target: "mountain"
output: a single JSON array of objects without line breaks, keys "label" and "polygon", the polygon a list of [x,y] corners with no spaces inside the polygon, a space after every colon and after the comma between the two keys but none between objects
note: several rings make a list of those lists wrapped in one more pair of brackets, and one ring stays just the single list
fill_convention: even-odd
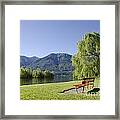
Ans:
[{"label": "mountain", "polygon": [[72,66],[72,60],[71,62],[72,55],[71,55],[64,53],[53,53],[49,55],[42,58],[32,57],[20,56],[20,66],[29,67],[34,68],[32,69],[39,68],[42,70],[46,70],[53,71],[55,73],[65,73],[72,72],[73,67]]},{"label": "mountain", "polygon": [[22,66],[26,67],[30,65],[30,64],[40,58],[33,56],[35,57],[32,57],[20,56],[20,66]]}]

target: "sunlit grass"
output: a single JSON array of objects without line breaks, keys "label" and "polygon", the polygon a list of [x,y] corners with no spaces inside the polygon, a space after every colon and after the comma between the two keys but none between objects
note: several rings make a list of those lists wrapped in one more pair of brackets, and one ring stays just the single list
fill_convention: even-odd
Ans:
[{"label": "sunlit grass", "polygon": [[[25,85],[20,87],[20,96],[21,100],[99,100],[100,98],[99,94],[95,95],[88,95],[85,93],[68,94],[61,93],[59,93],[65,89],[69,89],[69,88],[73,87],[73,85],[78,83],[81,81],[72,81],[68,82],[54,83],[41,84],[31,85]],[[98,79],[96,80],[95,81],[95,87],[99,87],[99,79]]]}]

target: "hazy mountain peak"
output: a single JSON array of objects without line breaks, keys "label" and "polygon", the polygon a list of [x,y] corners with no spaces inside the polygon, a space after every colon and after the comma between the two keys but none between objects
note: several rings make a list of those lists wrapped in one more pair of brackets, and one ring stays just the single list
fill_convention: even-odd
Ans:
[{"label": "hazy mountain peak", "polygon": [[47,70],[45,69],[55,72],[71,72],[72,70],[72,63],[71,61],[72,55],[70,55],[66,53],[52,53],[42,58],[39,58],[35,56],[31,57],[21,56],[20,59],[20,66],[29,67],[34,68],[32,69],[36,68],[39,68],[43,70]]}]

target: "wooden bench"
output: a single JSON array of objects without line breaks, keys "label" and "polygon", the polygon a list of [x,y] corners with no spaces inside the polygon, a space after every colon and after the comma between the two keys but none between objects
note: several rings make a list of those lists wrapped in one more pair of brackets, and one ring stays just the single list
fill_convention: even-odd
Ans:
[{"label": "wooden bench", "polygon": [[79,80],[83,80],[82,83],[77,84],[73,85],[75,88],[78,94],[78,90],[76,89],[83,88],[83,91],[81,92],[84,92],[84,88],[86,85],[88,89],[89,85],[92,85],[92,89],[94,86],[94,82],[95,78],[83,78]]},{"label": "wooden bench", "polygon": [[95,78],[84,78],[79,80],[83,80],[81,83],[73,85],[74,87],[67,89],[66,89],[59,93],[64,93],[64,92],[74,89],[76,89],[77,94],[78,93],[78,89],[81,88],[83,88],[82,92],[84,92],[84,89],[86,85],[88,89],[89,85],[93,85],[91,86],[94,87],[94,82]]}]

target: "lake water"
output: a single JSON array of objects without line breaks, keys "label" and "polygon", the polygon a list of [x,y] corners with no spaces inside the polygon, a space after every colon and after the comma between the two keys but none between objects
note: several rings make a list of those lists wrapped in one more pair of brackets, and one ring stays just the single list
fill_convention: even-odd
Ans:
[{"label": "lake water", "polygon": [[20,79],[20,85],[23,86],[21,85],[26,85],[39,84],[52,83],[61,82],[65,82],[73,80],[72,79],[72,75],[70,74],[68,75],[56,75],[55,74],[54,79],[41,79],[37,78],[27,79]]}]

